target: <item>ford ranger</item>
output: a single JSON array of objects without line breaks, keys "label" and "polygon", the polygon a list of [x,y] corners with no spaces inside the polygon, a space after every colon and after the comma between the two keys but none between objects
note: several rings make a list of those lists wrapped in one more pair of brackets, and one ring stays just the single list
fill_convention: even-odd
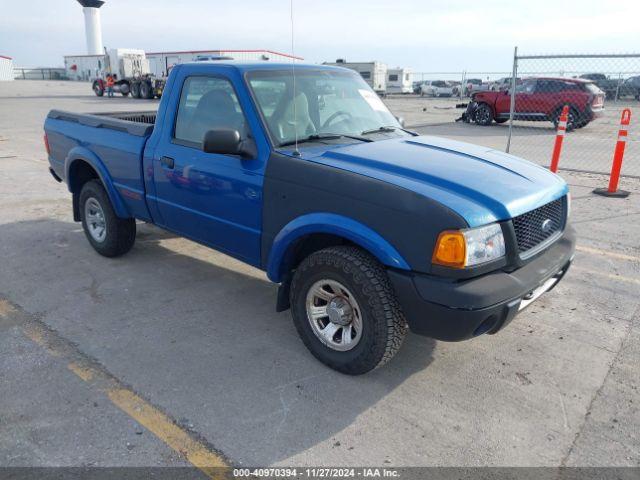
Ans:
[{"label": "ford ranger", "polygon": [[397,352],[409,327],[415,333],[447,341],[457,341],[498,332],[520,311],[558,283],[573,260],[575,235],[568,223],[570,206],[568,186],[560,177],[532,163],[489,148],[418,134],[406,130],[358,74],[340,67],[303,65],[222,62],[180,64],[171,71],[157,112],[81,114],[52,110],[45,121],[45,140],[52,177],[66,183],[71,194],[74,220],[81,222],[88,241],[99,254],[112,258],[130,251],[136,237],[136,221],[149,222],[220,251],[265,271],[270,280],[279,284],[276,305],[278,312],[290,308],[296,330],[312,354],[329,366],[347,374],[361,374],[385,363]]}]

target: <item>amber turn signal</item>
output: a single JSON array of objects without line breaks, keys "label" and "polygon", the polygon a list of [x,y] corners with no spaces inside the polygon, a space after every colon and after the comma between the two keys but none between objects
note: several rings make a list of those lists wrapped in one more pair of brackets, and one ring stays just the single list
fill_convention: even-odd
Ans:
[{"label": "amber turn signal", "polygon": [[434,251],[432,261],[435,264],[456,268],[464,268],[466,261],[466,242],[463,233],[459,231],[443,231],[438,237]]}]

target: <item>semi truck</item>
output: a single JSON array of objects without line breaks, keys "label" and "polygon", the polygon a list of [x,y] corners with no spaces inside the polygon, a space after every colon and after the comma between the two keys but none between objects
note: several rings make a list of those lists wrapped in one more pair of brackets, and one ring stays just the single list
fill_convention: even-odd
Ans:
[{"label": "semi truck", "polygon": [[[210,247],[266,272],[267,278],[278,285],[275,304],[277,311],[292,310],[293,326],[310,352],[329,367],[350,375],[363,374],[388,362],[399,349],[407,331],[446,341],[460,341],[501,331],[524,309],[560,282],[572,263],[576,238],[569,221],[570,201],[568,185],[561,177],[531,162],[489,148],[406,131],[361,76],[348,69],[318,65],[276,63],[237,63],[221,61],[178,64],[171,72],[157,112],[84,114],[52,110],[45,121],[45,145],[53,178],[68,185],[74,220],[80,222],[91,247],[106,258],[125,255],[135,244],[137,221],[150,223]],[[264,328],[258,313],[255,317],[255,336]]]},{"label": "semi truck", "polygon": [[106,79],[108,75],[112,75],[115,81],[114,86],[114,92],[127,96],[130,95],[134,98],[152,99],[161,97],[164,89],[165,78],[157,78],[150,73],[149,63],[143,50],[118,48],[105,51],[103,64],[104,66],[99,77],[92,82],[92,89],[97,96],[103,96],[106,91]]}]

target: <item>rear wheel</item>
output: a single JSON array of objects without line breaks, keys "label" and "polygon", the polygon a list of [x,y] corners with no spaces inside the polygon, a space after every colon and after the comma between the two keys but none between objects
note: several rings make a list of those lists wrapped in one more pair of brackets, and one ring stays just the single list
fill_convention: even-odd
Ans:
[{"label": "rear wheel", "polygon": [[144,81],[140,83],[140,97],[146,99],[153,99],[154,97],[153,90],[150,82],[148,81]]},{"label": "rear wheel", "polygon": [[130,85],[130,91],[132,98],[140,98],[140,84],[137,82],[132,82]]},{"label": "rear wheel", "polygon": [[290,297],[294,324],[302,340],[313,355],[323,363],[340,372],[353,375],[363,374],[382,365],[391,359],[399,349],[407,331],[406,321],[384,268],[379,262],[361,249],[354,247],[341,246],[327,248],[314,253],[305,259],[296,270],[292,282]]},{"label": "rear wheel", "polygon": [[93,180],[84,184],[80,193],[79,201],[81,218],[83,229],[88,240],[94,249],[100,254],[107,257],[115,257],[127,253],[132,247],[135,241],[136,227],[134,218],[123,219],[116,216],[105,189],[98,180]]},{"label": "rear wheel", "polygon": [[[579,112],[575,107],[570,107],[567,119],[567,125],[566,130],[571,131],[577,128],[580,128],[584,126],[588,123]],[[558,108],[555,112],[552,118],[553,125],[557,129],[562,111],[562,108]]]},{"label": "rear wheel", "polygon": [[493,120],[493,112],[490,106],[485,103],[480,103],[477,107],[474,113],[474,120],[476,124],[483,126],[487,126],[491,124]]}]

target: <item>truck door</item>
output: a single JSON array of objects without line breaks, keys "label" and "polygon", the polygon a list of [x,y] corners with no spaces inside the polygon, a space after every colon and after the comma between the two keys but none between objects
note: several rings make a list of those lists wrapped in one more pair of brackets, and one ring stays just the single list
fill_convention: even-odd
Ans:
[{"label": "truck door", "polygon": [[239,130],[242,139],[251,135],[251,130],[230,79],[223,76],[180,74],[173,85],[170,102],[176,110],[167,114],[162,136],[153,155],[153,173],[157,206],[162,218],[158,223],[169,229],[255,265],[260,264],[260,253],[263,175],[266,158],[245,159],[240,156],[206,153],[201,148],[205,132],[216,127]]}]

